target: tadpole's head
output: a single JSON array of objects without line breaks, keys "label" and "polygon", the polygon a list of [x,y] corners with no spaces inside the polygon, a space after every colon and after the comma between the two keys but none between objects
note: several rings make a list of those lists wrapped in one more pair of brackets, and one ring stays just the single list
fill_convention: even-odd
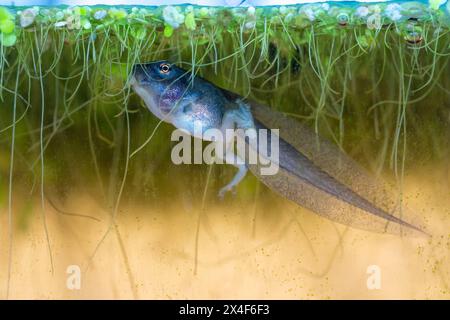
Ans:
[{"label": "tadpole's head", "polygon": [[152,62],[141,64],[135,64],[133,68],[131,81],[130,82],[135,92],[142,98],[149,109],[157,116],[162,119],[166,115],[172,111],[172,108],[176,107],[177,102],[181,100],[186,92],[188,81],[187,71],[167,61],[162,61]]}]

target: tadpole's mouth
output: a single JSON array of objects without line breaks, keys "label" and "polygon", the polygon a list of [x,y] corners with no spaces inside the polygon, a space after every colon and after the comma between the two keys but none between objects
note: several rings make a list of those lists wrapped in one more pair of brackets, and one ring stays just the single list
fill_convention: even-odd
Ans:
[{"label": "tadpole's mouth", "polygon": [[140,64],[135,64],[132,68],[131,76],[130,77],[129,81],[129,85],[134,87],[140,84],[137,78],[137,74],[142,71],[142,65]]},{"label": "tadpole's mouth", "polygon": [[150,76],[147,72],[145,65],[146,64],[135,64],[132,69],[131,75],[129,80],[129,84],[135,88],[141,86],[146,85],[144,84],[148,81],[145,80],[151,77]]}]

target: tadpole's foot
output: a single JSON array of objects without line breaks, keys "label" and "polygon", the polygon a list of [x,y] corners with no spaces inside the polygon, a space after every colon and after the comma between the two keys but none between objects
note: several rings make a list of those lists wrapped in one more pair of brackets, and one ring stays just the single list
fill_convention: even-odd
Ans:
[{"label": "tadpole's foot", "polygon": [[229,192],[231,192],[233,196],[236,196],[237,192],[235,187],[233,186],[228,186],[228,185],[220,189],[220,190],[218,194],[219,199],[222,200],[224,199],[225,195]]}]

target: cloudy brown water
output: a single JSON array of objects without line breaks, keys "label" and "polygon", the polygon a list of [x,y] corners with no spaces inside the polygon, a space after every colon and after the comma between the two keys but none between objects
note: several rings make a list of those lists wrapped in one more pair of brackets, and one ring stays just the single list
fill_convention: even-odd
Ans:
[{"label": "cloudy brown water", "polygon": [[[198,243],[198,266],[195,274],[195,244],[197,224],[201,206],[177,201],[170,205],[158,206],[138,206],[125,201],[117,216],[118,234],[112,228],[93,256],[96,247],[110,224],[110,213],[99,205],[95,198],[86,194],[73,194],[63,203],[64,210],[95,216],[100,222],[89,219],[63,215],[46,203],[47,219],[55,270],[52,274],[38,200],[15,202],[16,226],[14,234],[10,298],[60,298],[67,299],[92,298],[221,299],[343,299],[450,298],[450,210],[448,200],[449,189],[445,169],[429,168],[405,176],[405,192],[407,205],[424,217],[427,228],[433,232],[433,238],[404,238],[361,231],[332,223],[268,192],[264,193],[264,199],[256,197],[253,202],[238,195],[223,202],[213,200],[207,203],[201,216]],[[2,227],[1,240],[1,283],[5,284],[8,264],[7,229]],[[69,290],[66,283],[69,276],[66,272],[69,265],[81,266],[81,289]],[[377,265],[381,272],[381,288],[369,290],[367,284],[369,266]],[[22,226],[18,217],[28,210],[31,217]],[[7,226],[6,208],[3,204],[1,219],[2,226]]]}]

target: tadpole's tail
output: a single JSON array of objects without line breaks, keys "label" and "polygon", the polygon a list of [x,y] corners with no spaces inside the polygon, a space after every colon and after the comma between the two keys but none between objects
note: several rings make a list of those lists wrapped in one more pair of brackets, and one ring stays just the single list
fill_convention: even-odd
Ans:
[{"label": "tadpole's tail", "polygon": [[[412,213],[403,207],[393,188],[373,176],[331,142],[319,136],[309,127],[270,108],[255,102],[249,101],[252,113],[257,129],[279,129],[279,136],[278,159],[274,159],[270,149],[271,143],[271,135],[267,135],[267,145],[270,150],[255,150],[261,157],[277,162],[279,169],[275,175],[262,175],[262,164],[248,164],[249,169],[266,185],[275,192],[305,208],[331,220],[339,223],[357,228],[375,232],[418,236],[428,235],[419,225],[415,218],[411,223]],[[224,90],[224,94],[229,100],[243,99],[234,93]]]},{"label": "tadpole's tail", "polygon": [[[331,174],[334,170],[325,171],[311,159],[281,137],[278,137],[279,143],[278,172],[274,175],[261,175],[261,165],[249,165],[250,170],[265,184],[275,192],[316,213],[336,222],[362,229],[377,232],[410,235],[427,235],[427,233],[413,223],[394,215],[394,213],[399,214],[399,205],[393,199],[386,190],[378,190],[381,186],[374,183],[365,182],[368,184],[364,188],[358,187],[359,194],[348,185],[340,181]],[[258,154],[275,162],[270,149],[263,152],[258,149]],[[256,118],[255,123],[257,129],[269,129]],[[349,168],[349,170],[364,172],[352,161],[353,168]],[[267,138],[267,146],[271,146],[271,138],[270,133]],[[339,162],[336,157],[334,166],[339,167]],[[365,179],[375,179],[366,174]],[[341,167],[338,172],[343,175]],[[372,201],[363,196],[368,195]]]}]

